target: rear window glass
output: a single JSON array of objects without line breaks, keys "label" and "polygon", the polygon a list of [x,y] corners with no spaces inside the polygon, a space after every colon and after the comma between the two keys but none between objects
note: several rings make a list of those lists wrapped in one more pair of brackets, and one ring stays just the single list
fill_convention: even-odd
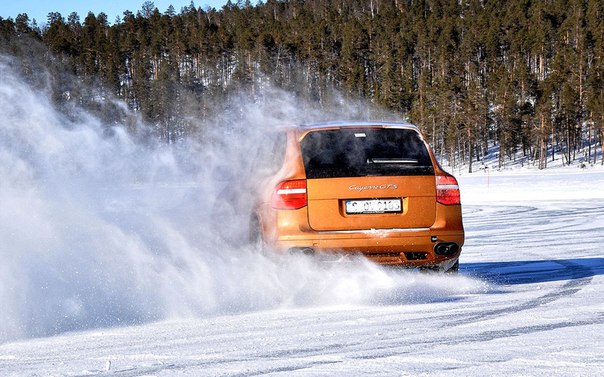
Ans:
[{"label": "rear window glass", "polygon": [[366,128],[360,129],[321,130],[308,133],[301,142],[302,153],[306,172],[307,179],[324,178],[375,176],[418,175],[434,175],[434,169],[426,146],[416,131],[409,129],[383,128]]}]

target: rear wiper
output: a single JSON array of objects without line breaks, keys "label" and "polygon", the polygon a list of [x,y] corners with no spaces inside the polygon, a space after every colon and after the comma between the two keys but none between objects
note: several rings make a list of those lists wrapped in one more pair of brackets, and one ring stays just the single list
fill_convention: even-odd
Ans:
[{"label": "rear wiper", "polygon": [[416,159],[394,158],[368,158],[367,160],[367,164],[418,164],[418,160]]}]

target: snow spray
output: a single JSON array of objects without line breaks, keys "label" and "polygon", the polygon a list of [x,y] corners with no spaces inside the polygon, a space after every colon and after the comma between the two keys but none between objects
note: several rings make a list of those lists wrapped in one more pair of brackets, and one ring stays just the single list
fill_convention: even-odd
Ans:
[{"label": "snow spray", "polygon": [[[237,120],[221,114],[206,122],[207,142],[185,140],[175,145],[136,140],[123,125],[108,125],[81,110],[77,117],[67,117],[55,108],[46,90],[29,86],[13,69],[6,58],[0,58],[0,288],[0,341],[102,327],[131,325],[174,318],[305,306],[403,304],[445,299],[453,295],[484,291],[483,283],[464,277],[439,277],[388,270],[357,257],[345,264],[323,265],[305,257],[273,259],[260,253],[252,246],[233,242],[217,235],[215,213],[226,183],[233,177],[245,177],[253,168],[246,157],[257,139],[272,125],[308,120],[309,113],[317,118],[326,115],[320,111],[301,110],[299,99],[280,90],[265,88],[262,100],[242,102]],[[243,213],[235,226],[244,228],[250,217]]]}]

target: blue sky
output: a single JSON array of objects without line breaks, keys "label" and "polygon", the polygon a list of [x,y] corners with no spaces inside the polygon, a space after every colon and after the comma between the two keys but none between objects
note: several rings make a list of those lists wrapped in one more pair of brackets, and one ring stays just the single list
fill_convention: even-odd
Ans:
[{"label": "blue sky", "polygon": [[[145,0],[124,0],[118,1],[94,0],[3,0],[0,9],[0,17],[5,19],[11,17],[13,20],[19,13],[27,13],[30,19],[36,19],[39,26],[46,23],[48,12],[59,12],[65,18],[74,11],[78,13],[82,22],[90,10],[97,16],[100,12],[106,13],[110,22],[113,23],[117,16],[122,17],[125,10],[129,10],[136,14],[141,8]],[[162,14],[165,12],[169,5],[173,5],[177,13],[181,11],[181,7],[190,5],[191,0],[157,0],[152,1]],[[208,5],[219,9],[225,4],[227,0],[198,0],[194,2],[195,6],[204,8]]]}]

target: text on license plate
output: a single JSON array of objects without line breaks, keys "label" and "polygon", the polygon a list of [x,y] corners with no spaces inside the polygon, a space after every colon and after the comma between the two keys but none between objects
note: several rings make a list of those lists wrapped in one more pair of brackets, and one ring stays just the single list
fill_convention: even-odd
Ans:
[{"label": "text on license plate", "polygon": [[394,198],[392,199],[381,199],[359,200],[347,200],[345,204],[346,204],[346,214],[362,214],[383,213],[402,212],[402,203],[400,198]]}]

